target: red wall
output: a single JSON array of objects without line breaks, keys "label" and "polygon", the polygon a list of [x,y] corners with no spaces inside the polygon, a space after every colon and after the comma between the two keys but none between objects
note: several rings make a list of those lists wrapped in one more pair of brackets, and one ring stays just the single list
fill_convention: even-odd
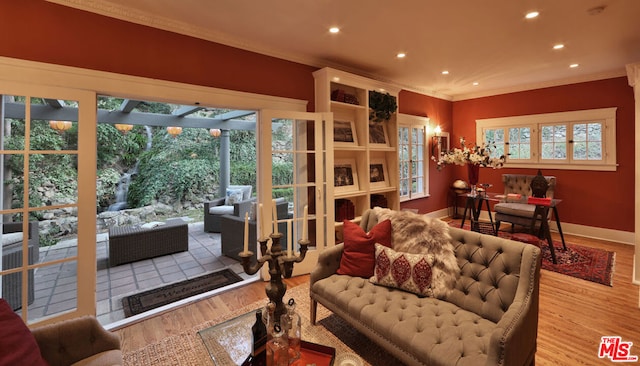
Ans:
[{"label": "red wall", "polygon": [[[452,102],[408,91],[401,91],[399,95],[399,112],[405,114],[429,117],[432,125],[439,125],[445,133],[453,130],[452,108],[453,104]],[[435,169],[435,162],[429,160],[430,167],[429,188],[430,197],[408,201],[402,204],[402,208],[407,208],[418,209],[420,213],[425,213],[445,208],[449,206],[447,199],[449,191],[449,187],[452,181],[453,173],[451,169],[444,169],[439,172]],[[430,143],[428,148],[431,149]]]},{"label": "red wall", "polygon": [[[617,125],[617,134],[616,138],[618,169],[612,172],[542,169],[543,174],[557,176],[556,197],[563,199],[558,209],[562,222],[634,232],[634,133],[634,99],[633,90],[629,85],[626,77],[611,79],[574,84],[454,102],[453,107],[453,135],[450,140],[455,141],[464,135],[469,143],[475,141],[475,120],[479,119],[613,107],[617,107],[616,121]],[[501,178],[502,173],[535,174],[537,169],[505,169],[495,170],[484,168],[480,170],[480,181],[494,184],[494,187],[502,187]],[[456,176],[465,177],[467,172],[457,168]]]},{"label": "red wall", "polygon": [[[0,1],[0,56],[57,64],[240,91],[307,100],[309,110],[314,111],[314,85],[312,73],[317,68],[254,53],[199,39],[122,21],[39,0]],[[451,134],[452,145],[461,135],[471,140],[475,133],[475,119],[618,106],[618,133],[617,137],[619,169],[615,172],[594,172],[545,170],[544,174],[555,174],[558,178],[558,196],[564,199],[561,209],[562,221],[585,225],[633,231],[634,160],[633,92],[626,82],[626,78],[613,79],[456,102],[447,101],[407,91],[400,92],[399,103],[401,113],[426,116]],[[466,178],[466,172],[456,167],[448,167],[438,173],[430,161],[432,167],[429,179],[431,197],[406,203],[403,207],[418,208],[422,213],[446,208],[448,188],[454,179]],[[481,169],[481,180],[501,187],[500,175],[507,172],[536,173],[532,170],[515,169],[496,171]]]}]

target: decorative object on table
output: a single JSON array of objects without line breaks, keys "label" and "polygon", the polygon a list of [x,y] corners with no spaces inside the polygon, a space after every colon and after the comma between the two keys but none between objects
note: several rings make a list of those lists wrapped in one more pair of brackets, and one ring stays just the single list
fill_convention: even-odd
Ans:
[{"label": "decorative object on table", "polygon": [[369,116],[369,120],[377,123],[387,121],[391,118],[392,114],[396,112],[397,106],[396,98],[388,93],[384,93],[372,90],[369,93],[369,105],[370,111]]},{"label": "decorative object on table", "polygon": [[301,316],[295,311],[296,307],[295,300],[291,297],[286,305],[287,313],[282,315],[280,321],[281,326],[288,340],[289,354],[289,364],[293,363],[301,357]]},{"label": "decorative object on table", "polygon": [[476,187],[479,177],[479,167],[491,167],[494,169],[501,169],[506,160],[506,156],[492,157],[492,149],[496,149],[495,145],[490,145],[484,144],[480,146],[475,145],[471,148],[467,147],[463,136],[460,140],[461,148],[455,148],[446,152],[440,153],[439,157],[432,156],[432,160],[436,162],[436,168],[440,171],[447,165],[453,164],[461,166],[466,165],[468,169],[469,183],[471,187],[471,194],[476,194]]},{"label": "decorative object on table", "polygon": [[362,366],[363,364],[362,359],[357,355],[353,353],[342,353],[337,356],[334,365],[339,366]]},{"label": "decorative object on table", "polygon": [[268,335],[266,326],[263,320],[262,309],[258,309],[255,313],[256,318],[251,330],[252,332],[252,345],[251,352],[240,366],[262,366],[266,365],[266,346]]},{"label": "decorative object on table", "polygon": [[541,170],[539,169],[536,176],[531,180],[530,187],[532,192],[532,196],[538,198],[546,198],[547,191],[549,187],[549,184],[546,179],[541,172]]},{"label": "decorative object on table", "polygon": [[[254,263],[250,263],[254,253],[248,250],[248,237],[245,236],[244,251],[239,253],[244,271],[251,276],[263,267],[264,263],[269,263],[269,270],[270,280],[265,290],[268,297],[275,306],[275,319],[279,319],[286,311],[282,299],[286,291],[286,285],[281,278],[290,278],[292,275],[294,263],[298,263],[304,260],[310,242],[308,238],[308,206],[304,206],[302,237],[298,242],[300,249],[299,255],[294,255],[291,245],[292,239],[287,240],[287,250],[285,253],[280,242],[282,238],[283,234],[278,232],[278,228],[276,206],[276,200],[272,200],[273,231],[268,238],[264,236],[258,240],[260,245],[261,257]],[[269,240],[271,240],[271,246],[268,247]],[[260,211],[262,211],[262,207],[260,203]]]}]

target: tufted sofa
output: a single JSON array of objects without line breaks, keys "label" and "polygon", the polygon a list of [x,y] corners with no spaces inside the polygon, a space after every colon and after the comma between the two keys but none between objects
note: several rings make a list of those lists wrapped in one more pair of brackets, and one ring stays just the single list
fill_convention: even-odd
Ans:
[{"label": "tufted sofa", "polygon": [[[344,244],[339,244],[321,252],[317,265],[310,275],[311,321],[315,325],[318,302],[323,305],[407,365],[505,365],[509,366],[533,365],[535,360],[538,317],[539,279],[541,263],[541,251],[535,246],[455,228],[449,228],[460,272],[460,276],[453,291],[444,298],[419,297],[413,293],[372,284],[368,279],[335,274],[339,266]],[[371,209],[363,215],[360,225],[367,233],[378,221]]]},{"label": "tufted sofa", "polygon": [[[513,225],[518,225],[533,229],[533,220],[536,207],[525,202],[510,202],[505,202],[498,203],[494,206],[496,226],[496,231],[499,230],[501,222],[507,222],[512,223],[512,232],[513,230]],[[536,175],[503,174],[502,179],[504,187],[504,195],[513,194],[518,194],[524,198],[532,196],[531,182]],[[548,184],[548,188],[546,194],[546,198],[553,198],[556,186],[556,178],[553,176],[544,176]],[[553,212],[550,209],[549,215]]]}]

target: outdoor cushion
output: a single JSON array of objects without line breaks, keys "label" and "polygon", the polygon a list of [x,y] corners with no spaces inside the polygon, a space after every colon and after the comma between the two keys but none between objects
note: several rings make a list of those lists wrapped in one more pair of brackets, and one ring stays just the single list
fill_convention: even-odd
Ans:
[{"label": "outdoor cushion", "polygon": [[226,193],[225,205],[232,205],[239,202],[243,200],[243,191],[240,189],[233,189],[227,188]]},{"label": "outdoor cushion", "polygon": [[23,233],[21,232],[15,232],[11,233],[3,233],[2,236],[2,245],[7,245],[15,243],[17,243],[23,240]]},{"label": "outdoor cushion", "polygon": [[211,214],[220,215],[224,215],[228,214],[232,215],[234,212],[234,208],[231,204],[231,206],[226,206],[222,205],[224,206],[214,206],[209,208],[209,213]]}]

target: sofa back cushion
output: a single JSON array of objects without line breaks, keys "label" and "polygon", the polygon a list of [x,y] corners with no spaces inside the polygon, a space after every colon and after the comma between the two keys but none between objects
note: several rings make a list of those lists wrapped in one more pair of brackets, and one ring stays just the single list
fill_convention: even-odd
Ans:
[{"label": "sofa back cushion", "polygon": [[501,238],[451,227],[449,229],[460,270],[460,276],[453,291],[445,299],[464,309],[475,313],[494,322],[498,322],[514,300],[518,286],[520,275],[520,269],[527,244],[517,242]]},{"label": "sofa back cushion", "polygon": [[250,199],[252,195],[252,186],[250,185],[230,185],[229,184],[228,189],[235,190],[240,190],[242,191],[242,195],[240,200],[242,201]]}]

